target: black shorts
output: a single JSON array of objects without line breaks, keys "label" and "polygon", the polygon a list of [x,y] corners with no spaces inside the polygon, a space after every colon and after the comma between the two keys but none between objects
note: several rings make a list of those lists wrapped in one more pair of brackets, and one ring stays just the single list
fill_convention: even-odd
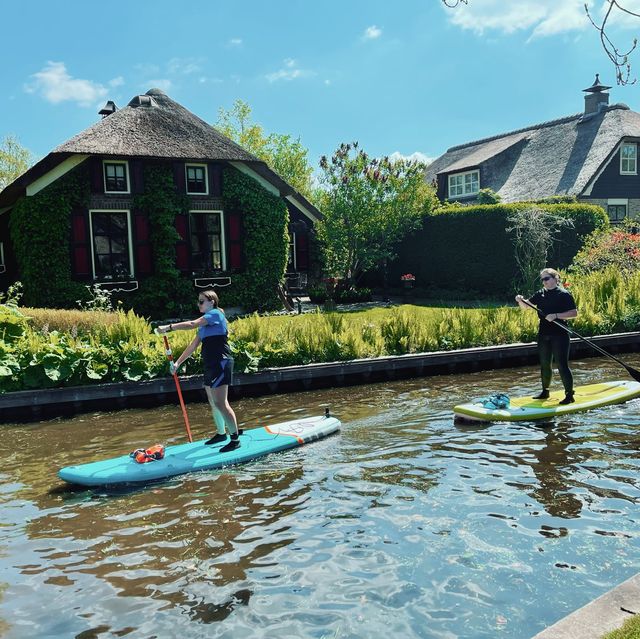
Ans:
[{"label": "black shorts", "polygon": [[204,385],[213,388],[215,388],[226,385],[232,385],[233,371],[234,362],[233,358],[225,358],[204,366]]}]

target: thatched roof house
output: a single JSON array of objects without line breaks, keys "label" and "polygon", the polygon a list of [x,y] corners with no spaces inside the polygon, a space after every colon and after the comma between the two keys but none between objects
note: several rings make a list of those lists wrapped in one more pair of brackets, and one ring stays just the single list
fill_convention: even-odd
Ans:
[{"label": "thatched roof house", "polygon": [[640,215],[640,183],[637,171],[637,145],[640,138],[640,115],[623,104],[609,105],[608,87],[601,85],[597,76],[594,84],[586,90],[584,112],[510,132],[452,147],[429,166],[426,173],[427,182],[436,182],[440,199],[475,201],[479,189],[490,188],[501,196],[503,202],[526,201],[566,195],[604,206],[615,222],[626,216],[636,217]]},{"label": "thatched roof house", "polygon": [[[121,110],[109,101],[100,112],[102,119],[53,150],[0,193],[0,290],[17,278],[28,279],[20,265],[20,249],[12,245],[11,237],[18,237],[17,224],[9,234],[10,219],[16,210],[78,171],[82,171],[90,197],[80,205],[77,201],[70,213],[71,238],[66,249],[73,281],[105,284],[114,289],[117,280],[121,290],[135,290],[144,278],[154,274],[154,256],[150,236],[152,222],[148,212],[140,210],[138,197],[150,191],[145,176],[150,167],[163,167],[172,177],[175,193],[186,198],[185,208],[176,215],[175,228],[180,237],[176,245],[176,268],[197,287],[229,285],[233,274],[246,273],[252,262],[244,245],[249,217],[256,214],[244,205],[230,201],[223,188],[224,180],[240,174],[248,185],[278,199],[288,212],[290,238],[288,271],[293,274],[306,272],[309,268],[308,235],[320,212],[266,164],[158,89],[152,89],[145,94],[136,96]],[[37,210],[45,226],[51,212]]]}]

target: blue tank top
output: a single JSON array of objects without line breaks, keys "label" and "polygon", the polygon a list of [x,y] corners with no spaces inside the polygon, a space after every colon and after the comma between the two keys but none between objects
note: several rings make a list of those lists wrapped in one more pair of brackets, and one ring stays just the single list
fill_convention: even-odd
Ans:
[{"label": "blue tank top", "polygon": [[208,324],[198,328],[198,334],[202,343],[202,357],[205,368],[209,362],[230,357],[231,353],[228,343],[228,330],[226,318],[223,312],[218,309],[212,309],[203,315]]}]

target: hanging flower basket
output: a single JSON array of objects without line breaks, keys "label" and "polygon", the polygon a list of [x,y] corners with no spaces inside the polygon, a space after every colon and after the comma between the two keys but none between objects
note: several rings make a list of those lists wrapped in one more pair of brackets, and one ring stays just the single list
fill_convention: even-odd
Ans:
[{"label": "hanging flower basket", "polygon": [[415,276],[412,274],[409,273],[402,275],[400,279],[402,284],[405,289],[409,289],[413,288],[415,281]]}]

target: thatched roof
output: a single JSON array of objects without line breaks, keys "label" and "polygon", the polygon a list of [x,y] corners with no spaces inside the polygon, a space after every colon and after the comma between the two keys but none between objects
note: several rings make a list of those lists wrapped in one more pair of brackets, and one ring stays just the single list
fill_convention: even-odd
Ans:
[{"label": "thatched roof", "polygon": [[134,97],[126,107],[115,111],[56,148],[0,194],[0,208],[9,206],[23,194],[26,186],[69,157],[76,155],[92,155],[137,158],[172,159],[196,162],[224,161],[244,163],[279,190],[282,196],[292,195],[315,215],[321,217],[319,211],[282,179],[265,163],[219,132],[212,126],[169,97],[161,89],[151,89],[146,94]]},{"label": "thatched roof", "polygon": [[578,114],[451,148],[427,168],[426,179],[430,182],[439,176],[442,180],[447,174],[482,167],[480,188],[490,188],[502,196],[503,201],[508,202],[543,198],[555,195],[580,195],[600,168],[609,158],[623,138],[640,137],[640,114],[632,111],[624,104],[609,105],[593,115]]}]

